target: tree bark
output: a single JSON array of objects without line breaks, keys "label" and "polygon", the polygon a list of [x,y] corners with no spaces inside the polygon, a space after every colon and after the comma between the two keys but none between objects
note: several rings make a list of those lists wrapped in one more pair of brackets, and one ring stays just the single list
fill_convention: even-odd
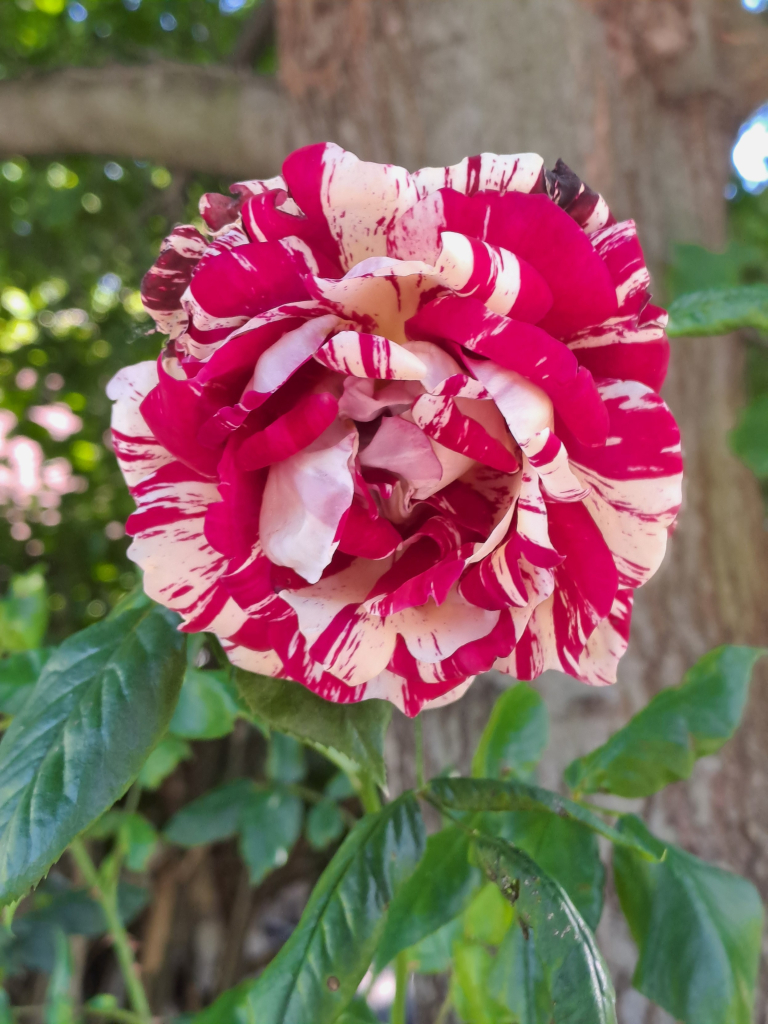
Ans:
[{"label": "tree bark", "polygon": [[[280,0],[278,10],[281,80],[294,102],[299,134],[322,134],[368,158],[393,160],[411,166],[449,163],[475,151],[538,151],[551,165],[559,155],[606,198],[618,217],[635,217],[659,293],[671,241],[697,242],[717,249],[723,243],[729,146],[741,118],[763,99],[765,60],[758,46],[764,26],[734,3],[721,0],[581,0],[488,0],[471,6],[456,0]],[[742,399],[742,352],[734,338],[677,341],[665,394],[682,427],[687,472],[684,510],[662,571],[638,597],[632,640],[617,687],[600,692],[551,672],[540,683],[552,716],[552,740],[542,773],[545,782],[557,788],[564,765],[602,741],[663,686],[678,683],[686,669],[705,651],[720,642],[764,642],[768,579],[762,502],[754,479],[729,453],[726,438]],[[747,874],[768,894],[768,791],[762,741],[768,721],[768,698],[759,680],[741,733],[718,757],[702,760],[690,783],[673,786],[645,807],[654,828],[695,852]],[[459,703],[425,716],[425,745],[431,771],[452,763],[465,768],[502,680],[492,676],[479,680]],[[670,1019],[629,988],[636,953],[612,898],[599,934],[617,981],[620,1019],[627,1024],[659,1024]],[[390,776],[394,790],[412,780],[412,740],[408,723],[399,719],[390,737]]]}]

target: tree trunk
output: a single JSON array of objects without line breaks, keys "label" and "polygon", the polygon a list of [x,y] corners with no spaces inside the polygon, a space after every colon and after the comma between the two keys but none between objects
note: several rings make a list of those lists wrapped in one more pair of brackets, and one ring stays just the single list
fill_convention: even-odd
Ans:
[{"label": "tree trunk", "polygon": [[[729,173],[728,148],[740,119],[762,99],[761,25],[733,0],[489,0],[472,4],[455,0],[278,0],[278,32],[282,83],[296,104],[293,134],[298,138],[329,138],[367,158],[418,166],[453,163],[467,153],[538,151],[551,166],[559,155],[606,198],[618,217],[635,217],[661,298],[663,268],[672,241],[697,242],[717,249],[724,242],[724,187]],[[707,649],[722,642],[765,642],[768,577],[762,502],[754,479],[729,454],[726,437],[742,400],[742,352],[734,338],[676,341],[665,395],[681,425],[687,470],[684,509],[662,571],[638,596],[631,643],[615,689],[593,690],[553,672],[539,682],[552,716],[552,743],[541,774],[545,784],[558,787],[563,766],[601,741],[661,687],[679,682],[684,671]],[[652,826],[694,852],[749,875],[768,895],[768,823],[768,790],[762,744],[768,723],[768,698],[758,678],[742,731],[720,756],[701,761],[690,783],[676,785],[647,803]],[[464,768],[503,680],[492,675],[479,680],[459,703],[425,716],[425,744],[431,771],[452,763]],[[612,899],[599,934],[618,983],[620,1019],[627,1024],[657,1024],[670,1019],[628,988],[636,954]],[[393,790],[412,779],[412,741],[408,724],[400,718],[392,732],[389,755]]]}]

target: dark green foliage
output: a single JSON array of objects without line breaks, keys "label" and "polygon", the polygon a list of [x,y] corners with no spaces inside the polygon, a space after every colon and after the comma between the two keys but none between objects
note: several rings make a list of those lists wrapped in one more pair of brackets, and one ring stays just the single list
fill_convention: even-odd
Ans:
[{"label": "dark green foliage", "polygon": [[601,747],[569,765],[565,778],[572,790],[582,793],[608,792],[627,797],[648,796],[671,782],[689,777],[697,758],[716,752],[733,734],[739,723],[746,702],[753,666],[764,651],[755,648],[723,646],[708,653],[688,672],[681,686],[662,691],[622,729],[617,732]]},{"label": "dark green foliage", "polygon": [[738,329],[748,327],[768,332],[768,284],[755,284],[728,288],[715,288],[708,291],[685,294],[673,302],[669,311],[670,316],[668,331],[670,337],[690,336],[723,335]]},{"label": "dark green foliage", "polygon": [[300,684],[253,674],[237,670],[236,680],[241,693],[253,713],[270,727],[311,745],[322,752],[333,751],[339,754],[353,772],[366,771],[381,785],[385,781],[383,753],[384,738],[392,713],[392,705],[382,700],[369,700],[356,704],[336,704],[322,699]]},{"label": "dark green foliage", "polygon": [[285,863],[301,831],[303,809],[301,800],[282,786],[260,787],[245,779],[239,779],[211,791],[186,806],[171,819],[165,831],[165,838],[172,843],[192,847],[223,840],[239,834],[241,853],[248,866],[251,882],[256,885],[273,869]]},{"label": "dark green foliage", "polygon": [[9,728],[0,749],[0,901],[16,900],[39,880],[75,836],[112,805],[127,789],[170,720],[182,678],[184,659],[184,636],[176,631],[177,616],[156,605],[139,593],[125,600],[109,618],[67,639],[49,659],[31,696]]},{"label": "dark green foliage", "polygon": [[552,1022],[556,1024],[616,1024],[615,1003],[612,983],[593,936],[562,887],[545,873],[529,856],[506,841],[485,836],[477,836],[475,843],[480,861],[489,878],[497,884],[503,894],[514,907],[523,930],[532,932],[543,964],[552,1000]]},{"label": "dark green foliage", "polygon": [[625,835],[603,821],[601,817],[588,808],[546,789],[514,780],[501,781],[484,779],[436,778],[429,783],[428,794],[439,806],[459,811],[480,811],[491,812],[530,811],[547,814],[579,824],[619,844],[628,843],[649,859],[657,859],[663,856],[664,845],[655,840],[648,846],[643,845],[636,837]]},{"label": "dark green foliage", "polygon": [[470,862],[469,855],[470,844],[468,835],[456,826],[442,830],[429,838],[425,853],[414,873],[397,895],[390,908],[383,936],[376,953],[376,968],[381,969],[403,949],[413,945],[440,928],[462,912],[479,883],[479,872]]},{"label": "dark green foliage", "polygon": [[235,1007],[242,1005],[241,1018],[268,1024],[331,1024],[350,1001],[372,958],[383,929],[387,907],[413,871],[424,847],[423,823],[413,794],[406,794],[377,813],[365,816],[347,837],[318,882],[296,930],[275,959],[255,982],[241,986],[238,1001],[226,996],[200,1017],[200,1024],[218,1024],[233,1017]]},{"label": "dark green foliage", "polygon": [[[614,871],[621,904],[640,953],[632,984],[685,1024],[751,1024],[764,914],[759,894],[749,881],[701,860],[673,845],[663,863],[653,864],[640,860],[628,847],[614,849]],[[621,819],[620,828],[630,834],[647,837],[648,831],[638,818],[630,816]]]},{"label": "dark green foliage", "polygon": [[482,777],[503,778],[511,774],[526,778],[531,776],[546,746],[548,738],[548,718],[545,705],[539,694],[526,683],[518,683],[502,694],[497,700],[474,755],[471,774]]}]

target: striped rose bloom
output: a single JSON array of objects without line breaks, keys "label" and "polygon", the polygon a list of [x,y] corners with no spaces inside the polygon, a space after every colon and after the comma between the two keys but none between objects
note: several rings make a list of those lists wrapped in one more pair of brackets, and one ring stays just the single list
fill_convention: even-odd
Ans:
[{"label": "striped rose bloom", "polygon": [[612,683],[628,637],[633,594],[658,568],[681,497],[681,452],[677,425],[658,393],[669,361],[664,311],[649,303],[649,278],[633,222],[616,223],[604,201],[560,162],[549,172],[536,154],[473,156],[452,167],[416,171],[361,161],[331,143],[293,152],[276,179],[236,183],[232,198],[209,194],[200,202],[207,235],[188,225],[175,228],[143,283],[143,302],[168,341],[158,360],[123,368],[110,383],[115,451],[138,508],[128,521],[132,558],[143,568],[146,593],[183,616],[185,630],[216,632],[234,664],[254,672],[295,680],[333,702],[386,698],[409,714],[459,698],[477,673],[493,668],[527,680],[552,667],[596,685]]}]

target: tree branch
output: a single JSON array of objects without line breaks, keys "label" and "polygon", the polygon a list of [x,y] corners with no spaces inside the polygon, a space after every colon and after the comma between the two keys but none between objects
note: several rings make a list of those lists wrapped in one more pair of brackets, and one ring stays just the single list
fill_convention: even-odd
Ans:
[{"label": "tree branch", "polygon": [[0,153],[7,155],[86,153],[149,159],[176,169],[212,172],[235,179],[273,176],[289,150],[310,140],[296,138],[295,119],[291,117],[291,101],[270,78],[231,68],[159,62],[140,66],[109,65],[102,68],[70,68],[42,75],[32,75],[0,83]]}]

